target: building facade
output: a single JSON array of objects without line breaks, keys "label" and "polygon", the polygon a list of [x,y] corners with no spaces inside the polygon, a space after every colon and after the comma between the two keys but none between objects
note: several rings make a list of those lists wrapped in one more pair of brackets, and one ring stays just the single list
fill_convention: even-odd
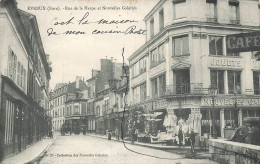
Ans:
[{"label": "building facade", "polygon": [[0,1],[0,68],[1,76],[0,83],[1,87],[0,92],[1,93],[0,102],[1,138],[3,138],[4,146],[4,155],[5,157],[21,151],[25,149],[30,145],[44,137],[48,132],[48,125],[46,112],[48,101],[48,90],[51,68],[48,59],[48,55],[45,54],[41,40],[37,22],[35,16],[17,8],[17,2],[14,0]]},{"label": "building facade", "polygon": [[[166,132],[174,139],[180,124],[185,125],[185,133],[188,134],[192,128],[200,136],[206,136],[212,133],[212,116],[210,111],[213,107],[212,98],[209,94],[208,91],[210,85],[216,85],[218,89],[217,95],[214,100],[217,135],[220,137],[228,137],[228,131],[242,125],[243,118],[248,116],[253,117],[260,116],[259,83],[260,62],[255,60],[254,56],[255,52],[231,53],[226,53],[226,35],[240,33],[255,31],[260,31],[260,10],[257,0],[246,1],[234,0],[161,0],[144,18],[147,30],[146,43],[142,46],[128,58],[130,65],[130,84],[131,106],[132,110],[140,108],[144,111],[147,125],[142,133],[154,133],[155,136],[160,131]],[[258,37],[255,43],[260,44]],[[153,126],[155,120],[157,126]]]},{"label": "building facade", "polygon": [[[52,119],[52,125],[55,131],[56,130],[60,130],[60,129],[62,125],[65,121],[66,114],[68,114],[67,110],[66,101],[70,101],[74,96],[75,98],[75,92],[78,91],[82,91],[87,90],[87,87],[85,83],[82,79],[81,77],[76,77],[76,79],[74,82],[70,83],[62,83],[56,84],[56,85],[53,91],[50,92],[50,97],[48,114]],[[71,107],[70,110],[72,110]]]},{"label": "building facade", "polygon": [[[101,59],[101,70],[97,71],[98,70],[92,70],[92,78],[87,80],[89,89],[88,110],[87,109],[88,121],[88,130],[91,131],[95,130],[96,133],[101,134],[105,134],[109,130],[115,133],[115,129],[121,129],[121,123],[125,132],[127,122],[128,112],[128,98],[127,100],[128,95],[127,91],[128,85],[127,81],[128,79],[128,74],[129,68],[121,63],[117,63],[112,60],[114,59]],[[95,123],[91,122],[95,119]]]}]

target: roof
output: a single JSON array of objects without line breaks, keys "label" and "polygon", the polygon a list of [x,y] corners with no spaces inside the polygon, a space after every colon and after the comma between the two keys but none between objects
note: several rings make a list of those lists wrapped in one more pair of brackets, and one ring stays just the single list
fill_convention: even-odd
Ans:
[{"label": "roof", "polygon": [[[76,80],[75,82],[69,83],[64,85],[60,87],[55,89],[53,92],[53,93],[59,89],[66,86],[66,90],[65,91],[60,93],[50,97],[52,98],[50,99],[53,99],[62,95],[65,95],[71,93],[75,93],[75,90],[77,90],[76,85]],[[87,90],[88,88],[84,81],[80,80],[79,81],[79,90],[82,91]]]},{"label": "roof", "polygon": [[[30,25],[32,28],[33,33],[37,43],[40,53],[39,52],[44,68],[46,73],[47,79],[49,79],[51,78],[50,75],[49,63],[47,61],[46,55],[44,50],[40,34],[37,21],[36,16],[32,14],[27,12],[20,9],[18,9],[19,12],[21,16],[22,21],[25,22],[26,20],[24,19],[27,19],[30,24]],[[28,31],[27,32],[28,34]]]},{"label": "roof", "polygon": [[160,0],[152,9],[149,13],[145,16],[144,21],[147,21],[153,13],[159,9],[161,6],[162,8],[162,5],[168,0]]}]

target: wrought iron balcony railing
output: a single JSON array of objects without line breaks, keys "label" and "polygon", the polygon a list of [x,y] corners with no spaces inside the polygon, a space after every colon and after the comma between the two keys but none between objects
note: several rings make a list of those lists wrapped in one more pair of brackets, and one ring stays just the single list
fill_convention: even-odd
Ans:
[{"label": "wrought iron balcony railing", "polygon": [[169,95],[184,94],[203,94],[203,88],[202,83],[184,83],[180,84],[172,85],[167,85],[166,88],[165,95]]}]

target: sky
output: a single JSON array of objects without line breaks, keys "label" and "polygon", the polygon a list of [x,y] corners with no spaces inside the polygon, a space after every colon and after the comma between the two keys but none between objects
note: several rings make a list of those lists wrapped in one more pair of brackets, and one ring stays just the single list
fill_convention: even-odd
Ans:
[{"label": "sky", "polygon": [[[145,35],[141,34],[128,34],[126,35],[121,33],[117,34],[93,34],[94,30],[103,31],[108,31],[112,30],[117,31],[124,31],[130,27],[136,26],[135,31],[144,30],[146,29],[143,19],[159,0],[75,0],[17,0],[18,4],[18,8],[30,13],[36,16],[45,53],[50,55],[50,59],[53,71],[51,73],[50,88],[53,89],[57,83],[63,83],[75,81],[75,76],[82,76],[85,80],[91,78],[91,69],[100,69],[100,59],[109,58],[113,57],[118,62],[122,62],[122,49],[124,48],[125,61],[134,52],[145,43]],[[101,19],[109,21],[116,20],[131,20],[131,22],[106,24],[102,24]],[[68,31],[79,31],[85,34],[64,34]],[[132,8],[127,11],[126,7]],[[109,8],[114,7],[114,10]]]}]

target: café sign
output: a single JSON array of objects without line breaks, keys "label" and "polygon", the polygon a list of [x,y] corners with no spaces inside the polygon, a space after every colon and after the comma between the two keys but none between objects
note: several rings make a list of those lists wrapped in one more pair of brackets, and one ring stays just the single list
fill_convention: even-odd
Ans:
[{"label": "caf\u00e9 sign", "polygon": [[243,33],[228,35],[226,37],[226,41],[227,53],[247,52],[254,51],[259,51],[260,49],[260,32],[252,32],[250,33]]}]

